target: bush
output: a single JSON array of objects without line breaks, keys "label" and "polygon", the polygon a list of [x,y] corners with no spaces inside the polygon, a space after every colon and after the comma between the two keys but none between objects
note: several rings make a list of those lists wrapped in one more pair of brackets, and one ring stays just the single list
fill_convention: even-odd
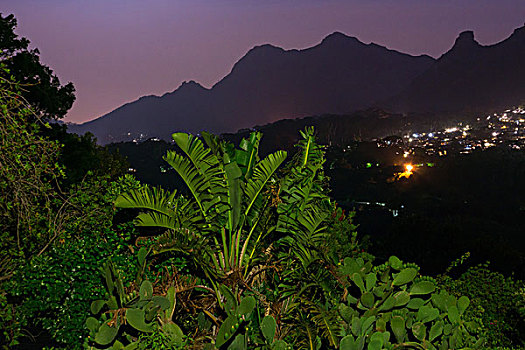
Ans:
[{"label": "bush", "polygon": [[[117,265],[132,276],[136,272],[129,268],[133,249],[129,244],[134,230],[128,225],[112,228],[113,209],[110,203],[123,189],[131,189],[138,184],[131,177],[125,177],[116,182],[92,179],[77,185],[69,199],[73,208],[81,208],[77,211],[72,211],[69,219],[65,224],[64,233],[45,254],[37,255],[27,263],[21,266],[7,285],[8,296],[17,305],[16,310],[17,320],[32,333],[40,332],[52,338],[52,342],[58,346],[67,345],[68,349],[79,348],[87,333],[83,325],[91,302],[104,294],[104,290],[101,286],[101,270],[106,259],[112,256]],[[30,336],[19,341],[32,342]]]},{"label": "bush", "polygon": [[525,346],[525,282],[511,277],[505,277],[500,273],[489,270],[489,263],[470,268],[457,279],[446,277],[442,283],[442,287],[455,295],[464,295],[470,298],[472,307],[466,313],[466,318],[478,321],[482,326],[481,334],[487,341],[486,346],[494,347],[511,346]]}]

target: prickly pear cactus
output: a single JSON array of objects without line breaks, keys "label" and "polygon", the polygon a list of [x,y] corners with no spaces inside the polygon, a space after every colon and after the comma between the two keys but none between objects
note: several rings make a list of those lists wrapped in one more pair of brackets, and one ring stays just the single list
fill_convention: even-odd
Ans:
[{"label": "prickly pear cactus", "polygon": [[432,278],[419,276],[419,266],[412,264],[404,264],[399,258],[391,257],[387,263],[376,267],[360,258],[346,258],[339,268],[339,273],[348,283],[348,291],[345,302],[339,305],[339,313],[344,322],[339,347],[343,350],[415,348],[420,349],[453,349],[466,347],[479,348],[482,344],[469,334],[469,324],[464,322],[461,317],[470,303],[467,297],[458,298],[436,290],[436,283]]},{"label": "prickly pear cactus", "polygon": [[277,328],[277,324],[274,317],[270,315],[264,317],[261,323],[260,328],[264,338],[266,345],[268,349],[277,350],[288,350],[292,349],[291,345],[287,344],[284,340],[274,340]]},{"label": "prickly pear cactus", "polygon": [[225,286],[220,286],[219,290],[224,298],[224,310],[228,315],[220,327],[215,341],[215,345],[217,348],[238,349],[248,349],[248,343],[247,328],[250,323],[249,318],[256,305],[256,299],[252,296],[243,297],[239,303],[230,289]]},{"label": "prickly pear cactus", "polygon": [[[160,295],[154,295],[154,289],[152,283],[147,280],[143,280],[138,291],[136,290],[126,293],[121,279],[112,262],[108,261],[104,270],[104,274],[107,292],[106,299],[92,302],[91,311],[94,317],[90,317],[85,321],[90,334],[85,346],[88,348],[136,349],[140,344],[140,335],[156,332],[162,332],[164,337],[171,346],[176,347],[183,345],[183,333],[179,326],[173,322],[173,316],[176,304],[176,299],[174,286],[169,288],[166,296]],[[144,251],[139,251],[138,258],[140,266],[144,264],[145,256]]]},{"label": "prickly pear cactus", "polygon": [[[256,318],[253,314],[256,307],[256,299],[252,296],[245,296],[241,298],[239,304],[238,299],[230,289],[224,286],[219,286],[220,293],[224,298],[224,310],[227,316],[218,331],[215,343],[215,347],[219,349],[239,350],[250,349],[263,350],[261,349],[282,350],[290,350],[293,348],[282,340],[274,340],[276,334],[277,326],[275,319],[271,316],[263,317],[258,329],[252,325],[257,323]],[[259,337],[259,329],[262,338]]]}]

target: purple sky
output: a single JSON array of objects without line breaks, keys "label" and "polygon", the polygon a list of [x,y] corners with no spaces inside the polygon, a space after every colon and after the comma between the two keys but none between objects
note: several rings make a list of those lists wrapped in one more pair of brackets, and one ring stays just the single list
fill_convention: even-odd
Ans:
[{"label": "purple sky", "polygon": [[81,122],[93,119],[143,95],[160,94],[174,90],[185,80],[194,80],[209,88],[228,73],[234,64],[253,46],[268,43],[288,49],[309,47],[318,43],[327,35],[335,31],[341,31],[366,43],[372,42],[410,54],[428,54],[437,58],[450,48],[460,31],[474,29],[477,41],[485,45],[493,44],[507,37],[525,22],[525,0],[255,0],[3,0],[0,9],[4,14],[14,13],[18,20],[17,33],[31,40],[33,47],[39,48],[42,61],[53,69],[63,83],[71,81],[75,84],[77,100],[65,121]]}]

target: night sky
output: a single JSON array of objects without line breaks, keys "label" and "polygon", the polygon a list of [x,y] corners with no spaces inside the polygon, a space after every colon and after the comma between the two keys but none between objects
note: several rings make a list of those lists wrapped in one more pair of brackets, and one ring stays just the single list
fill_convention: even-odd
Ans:
[{"label": "night sky", "polygon": [[33,47],[39,48],[42,61],[53,69],[63,83],[71,81],[75,84],[77,100],[65,121],[81,122],[93,119],[143,95],[160,94],[176,89],[183,81],[194,80],[209,88],[232,70],[232,65],[253,46],[268,43],[288,49],[309,47],[318,43],[328,34],[339,31],[358,38],[365,43],[374,42],[389,48],[416,55],[427,54],[437,58],[451,47],[460,31],[474,30],[477,41],[484,45],[494,44],[504,39],[525,22],[525,0],[288,0],[284,1],[262,0],[1,0],[0,11],[5,15],[13,12],[18,20],[17,33],[31,40]]}]

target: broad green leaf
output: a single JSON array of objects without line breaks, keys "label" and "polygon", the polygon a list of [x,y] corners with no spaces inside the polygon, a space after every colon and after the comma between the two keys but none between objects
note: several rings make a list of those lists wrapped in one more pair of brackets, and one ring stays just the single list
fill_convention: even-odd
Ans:
[{"label": "broad green leaf", "polygon": [[169,309],[170,305],[170,300],[169,302],[168,298],[161,296],[153,296],[151,301],[163,311]]},{"label": "broad green leaf", "polygon": [[118,332],[118,328],[111,327],[109,326],[105,323],[103,323],[101,327],[99,329],[95,336],[95,342],[100,345],[104,346],[110,344],[115,338]]},{"label": "broad green leaf", "polygon": [[436,308],[437,307],[441,312],[446,312],[447,310],[446,297],[444,294],[440,293],[441,294],[432,294],[432,302]]},{"label": "broad green leaf", "polygon": [[457,307],[456,306],[452,306],[448,308],[448,312],[447,312],[449,320],[453,324],[457,323],[459,321],[460,315]]},{"label": "broad green leaf", "polygon": [[139,295],[141,300],[147,300],[152,298],[153,294],[153,286],[150,281],[146,280],[144,280],[141,285],[139,291]]},{"label": "broad green leaf", "polygon": [[393,316],[390,321],[390,325],[394,334],[395,337],[398,343],[400,343],[404,342],[405,336],[406,335],[405,322],[404,318],[400,316]]},{"label": "broad green leaf", "polygon": [[430,281],[421,281],[419,282],[414,284],[410,289],[410,294],[413,295],[419,295],[428,294],[434,292],[434,291],[436,287],[434,283]]},{"label": "broad green leaf", "polygon": [[264,337],[268,343],[272,343],[275,336],[277,324],[273,316],[269,315],[263,318],[260,328]]},{"label": "broad green leaf", "polygon": [[426,303],[426,301],[420,298],[412,298],[407,305],[407,308],[412,309],[418,309]]},{"label": "broad green leaf", "polygon": [[351,323],[351,330],[355,337],[361,334],[362,319],[357,316],[354,316]]},{"label": "broad green leaf", "polygon": [[433,341],[443,333],[443,325],[444,325],[443,321],[438,320],[440,321],[435,322],[431,328],[429,334],[429,341]]},{"label": "broad green leaf", "polygon": [[350,294],[348,294],[346,299],[349,304],[353,304],[357,303],[358,299],[356,298]]},{"label": "broad green leaf", "polygon": [[142,268],[143,265],[144,267],[146,257],[148,253],[148,251],[145,247],[141,247],[138,252],[137,257],[139,266]]},{"label": "broad green leaf", "polygon": [[251,132],[249,139],[243,139],[240,144],[240,150],[235,150],[235,155],[236,161],[243,173],[246,180],[251,178],[255,164],[259,161],[258,152],[259,145],[262,134],[259,132]]},{"label": "broad green leaf", "polygon": [[391,256],[388,261],[391,267],[396,270],[400,270],[403,268],[403,264],[401,260],[395,256]]},{"label": "broad green leaf", "polygon": [[165,324],[162,327],[163,331],[169,335],[170,340],[174,341],[175,345],[179,347],[183,345],[184,336],[183,332],[177,324],[170,322]]},{"label": "broad green leaf", "polygon": [[380,332],[382,333],[386,331],[386,320],[383,318],[381,318],[376,321],[376,331]]},{"label": "broad green leaf", "polygon": [[406,305],[410,300],[410,294],[405,291],[400,291],[393,295],[394,299],[394,306],[397,307]]},{"label": "broad green leaf", "polygon": [[255,297],[251,296],[247,296],[242,299],[240,304],[237,310],[238,313],[242,315],[246,315],[253,311],[255,307],[256,303]]},{"label": "broad green leaf", "polygon": [[419,323],[415,323],[412,327],[412,332],[415,337],[419,340],[422,341],[425,339],[426,339],[426,331],[427,331],[426,327],[423,323],[417,322]]},{"label": "broad green leaf", "polygon": [[372,308],[374,306],[374,302],[375,300],[374,295],[370,292],[365,292],[361,297],[360,302],[361,300],[361,304],[368,308]]},{"label": "broad green leaf", "polygon": [[86,327],[91,331],[96,332],[98,329],[100,325],[98,320],[96,318],[92,317],[88,317],[85,322]]},{"label": "broad green leaf", "polygon": [[381,305],[379,308],[380,311],[387,311],[393,308],[395,304],[395,300],[393,296],[391,294]]},{"label": "broad green leaf", "polygon": [[113,345],[111,349],[114,350],[123,350],[125,348],[123,344],[120,341],[116,340]]},{"label": "broad green leaf", "polygon": [[470,303],[470,302],[469,298],[465,296],[461,296],[458,300],[457,305],[459,313],[459,314],[463,314],[468,307]]},{"label": "broad green leaf", "polygon": [[145,320],[146,315],[143,309],[130,308],[126,310],[126,319],[129,324],[134,328],[142,332],[153,332],[155,328],[154,323],[146,323]]},{"label": "broad green leaf", "polygon": [[417,274],[417,270],[413,268],[408,268],[401,270],[395,277],[393,281],[393,286],[398,286],[406,284],[410,282],[415,278]]},{"label": "broad green leaf", "polygon": [[353,315],[355,314],[355,310],[347,305],[343,303],[340,303],[338,309],[339,313],[345,322],[350,323]]},{"label": "broad green leaf", "polygon": [[384,337],[382,333],[378,332],[374,332],[370,337],[370,341],[367,349],[372,350],[381,350],[383,347],[384,341]]},{"label": "broad green leaf", "polygon": [[272,350],[287,350],[289,349],[289,345],[284,341],[283,340],[279,340],[275,342],[272,347]]},{"label": "broad green leaf", "polygon": [[417,316],[417,320],[421,322],[422,323],[430,322],[436,319],[439,315],[439,310],[436,308],[431,307],[433,306],[423,305],[418,311]]},{"label": "broad green leaf", "polygon": [[91,303],[91,310],[92,314],[98,314],[106,303],[106,301],[102,300],[96,300]]},{"label": "broad green leaf", "polygon": [[363,321],[363,322],[361,330],[361,335],[365,336],[366,335],[368,334],[371,329],[374,322],[375,322],[376,318],[375,316],[371,316],[367,318]]},{"label": "broad green leaf", "polygon": [[219,329],[216,340],[216,347],[219,348],[233,337],[237,331],[239,324],[238,319],[234,316],[230,314],[225,320]]},{"label": "broad green leaf", "polygon": [[377,281],[377,277],[375,273],[370,273],[366,275],[365,280],[366,289],[367,291],[371,291],[375,285]]},{"label": "broad green leaf", "polygon": [[352,335],[348,335],[344,337],[343,337],[340,342],[340,346],[339,349],[342,350],[357,350],[358,348],[355,340],[353,336]]},{"label": "broad green leaf", "polygon": [[366,291],[365,290],[365,288],[362,277],[361,276],[359,273],[353,273],[351,277],[352,280],[361,291],[362,292]]}]

